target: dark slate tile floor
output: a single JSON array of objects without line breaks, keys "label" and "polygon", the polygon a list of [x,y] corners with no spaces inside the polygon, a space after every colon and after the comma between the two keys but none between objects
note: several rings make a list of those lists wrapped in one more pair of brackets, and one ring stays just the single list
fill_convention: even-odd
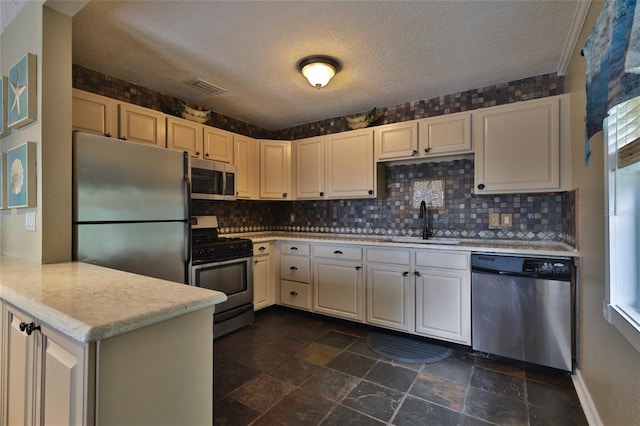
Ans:
[{"label": "dark slate tile floor", "polygon": [[452,356],[435,364],[411,364],[394,362],[377,355],[367,347],[365,336],[372,327],[280,307],[272,307],[256,313],[255,324],[214,340],[214,420],[216,425],[244,426],[301,425],[525,425],[587,425],[570,378],[570,374],[495,360],[457,348]]}]

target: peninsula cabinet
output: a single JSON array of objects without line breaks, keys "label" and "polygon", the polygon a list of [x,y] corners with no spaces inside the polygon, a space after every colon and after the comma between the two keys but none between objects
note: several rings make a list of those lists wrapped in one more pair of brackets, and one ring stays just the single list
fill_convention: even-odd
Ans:
[{"label": "peninsula cabinet", "polygon": [[233,163],[236,167],[236,185],[237,197],[241,199],[259,199],[258,148],[258,142],[254,139],[244,136],[234,135],[233,140]]},{"label": "peninsula cabinet", "polygon": [[325,148],[324,137],[321,136],[293,141],[296,177],[296,199],[321,199],[325,198]]},{"label": "peninsula cabinet", "polygon": [[293,198],[291,191],[291,143],[288,141],[278,141],[260,140],[260,199],[289,200]]},{"label": "peninsula cabinet", "polygon": [[[79,342],[57,331],[25,312],[4,301],[3,331],[2,425],[82,425],[107,424],[130,425],[183,424],[211,424],[211,381],[204,378],[213,376],[211,361],[212,339],[202,336],[212,335],[211,326],[212,308],[207,308],[94,342]],[[190,397],[186,400],[183,395],[186,388],[190,389]],[[178,406],[175,401],[190,401]]]},{"label": "peninsula cabinet", "polygon": [[564,154],[563,165],[568,166],[567,160],[568,152],[565,148],[561,154],[561,131],[563,136],[567,130],[561,127],[561,96],[556,96],[478,110],[474,113],[475,167],[475,193],[480,194],[525,192],[548,192],[562,189],[561,185],[567,185],[561,178],[561,158]]},{"label": "peninsula cabinet", "polygon": [[325,147],[326,187],[328,198],[375,198],[384,196],[384,166],[377,167],[374,160],[373,129],[361,129],[325,136]]},{"label": "peninsula cabinet", "polygon": [[72,129],[88,133],[111,137],[117,137],[117,132],[118,102],[113,99],[76,89],[72,89]]},{"label": "peninsula cabinet", "polygon": [[274,268],[271,256],[272,250],[272,244],[267,242],[253,244],[254,260],[254,309],[258,310],[274,304],[275,302]]},{"label": "peninsula cabinet", "polygon": [[203,125],[185,119],[174,117],[166,117],[166,126],[167,148],[177,150],[188,152],[192,157],[199,158],[203,157]]},{"label": "peninsula cabinet", "polygon": [[166,116],[161,112],[146,108],[126,103],[121,103],[118,105],[119,111],[119,138],[134,142],[166,147]]},{"label": "peninsula cabinet", "polygon": [[366,253],[367,263],[366,295],[367,299],[366,319],[367,323],[409,332],[413,332],[414,304],[415,285],[411,267],[411,250],[405,249],[368,248]]},{"label": "peninsula cabinet", "polygon": [[471,295],[470,272],[470,254],[462,252],[445,252],[433,250],[417,250],[415,256],[415,290],[416,316],[415,333],[427,336],[467,345],[471,345]]},{"label": "peninsula cabinet", "polygon": [[350,246],[337,245],[333,246],[314,245],[313,250],[314,276],[314,288],[313,311],[362,322],[364,318],[364,288],[362,254],[362,248]]}]

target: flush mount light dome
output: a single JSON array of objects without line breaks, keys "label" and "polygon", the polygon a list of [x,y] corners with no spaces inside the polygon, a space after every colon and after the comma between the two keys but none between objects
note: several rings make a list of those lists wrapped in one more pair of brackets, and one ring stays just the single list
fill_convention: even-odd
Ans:
[{"label": "flush mount light dome", "polygon": [[322,56],[314,55],[301,59],[298,64],[298,68],[299,70],[313,87],[320,88],[326,86],[331,79],[340,69],[340,64],[336,59],[326,56]]}]

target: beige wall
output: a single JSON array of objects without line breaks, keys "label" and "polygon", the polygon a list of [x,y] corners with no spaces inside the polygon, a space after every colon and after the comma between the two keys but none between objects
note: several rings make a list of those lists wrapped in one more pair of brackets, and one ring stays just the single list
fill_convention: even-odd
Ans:
[{"label": "beige wall", "polygon": [[[9,68],[28,52],[37,55],[37,120],[19,129],[14,129],[0,143],[3,152],[26,141],[37,142],[37,207],[33,209],[16,209],[1,211],[0,216],[0,250],[2,254],[43,263],[63,261],[71,259],[71,72],[71,17],[42,6],[44,1],[29,1],[0,36],[0,71],[7,76]],[[36,215],[36,232],[24,230],[24,216],[27,211],[34,211]]]},{"label": "beige wall", "polygon": [[572,169],[573,184],[578,190],[578,242],[581,256],[579,261],[580,275],[578,302],[578,365],[580,373],[602,422],[606,425],[625,425],[640,424],[640,355],[615,328],[603,318],[602,305],[605,294],[604,253],[604,178],[603,163],[604,153],[602,132],[596,135],[590,140],[592,153],[587,167],[583,166],[584,152],[584,123],[586,99],[585,86],[585,59],[579,53],[598,15],[603,2],[593,1],[566,76],[565,86],[571,97]]}]

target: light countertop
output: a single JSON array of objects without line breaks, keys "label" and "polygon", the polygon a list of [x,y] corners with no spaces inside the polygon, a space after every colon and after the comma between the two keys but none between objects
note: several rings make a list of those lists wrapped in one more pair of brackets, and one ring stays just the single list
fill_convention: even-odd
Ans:
[{"label": "light countertop", "polygon": [[346,244],[377,246],[384,246],[396,248],[410,248],[467,251],[477,253],[487,253],[542,256],[579,257],[579,252],[575,247],[563,242],[504,240],[472,239],[458,239],[434,238],[425,242],[420,237],[370,236],[366,235],[286,232],[257,232],[255,233],[231,234],[235,236],[242,236],[256,242],[276,240],[294,240],[328,243],[332,242]]},{"label": "light countertop", "polygon": [[78,262],[69,262],[53,264],[39,264],[0,255],[0,298],[30,314],[42,322],[80,342],[90,342],[103,339],[217,304],[227,300],[223,293]]}]

